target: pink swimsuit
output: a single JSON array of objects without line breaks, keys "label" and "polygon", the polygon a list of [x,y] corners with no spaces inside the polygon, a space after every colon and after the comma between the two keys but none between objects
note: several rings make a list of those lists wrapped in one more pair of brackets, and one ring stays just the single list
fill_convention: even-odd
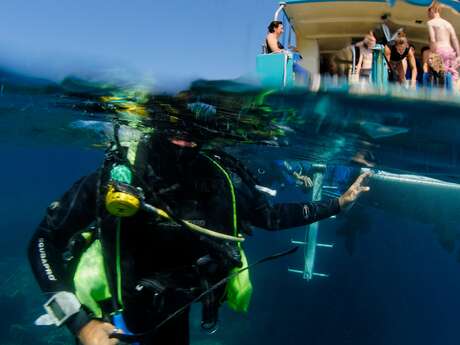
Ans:
[{"label": "pink swimsuit", "polygon": [[446,72],[450,72],[452,76],[453,80],[457,80],[459,75],[457,70],[458,66],[456,60],[457,57],[455,51],[450,47],[437,47],[435,52],[440,56],[443,62],[444,66]]}]

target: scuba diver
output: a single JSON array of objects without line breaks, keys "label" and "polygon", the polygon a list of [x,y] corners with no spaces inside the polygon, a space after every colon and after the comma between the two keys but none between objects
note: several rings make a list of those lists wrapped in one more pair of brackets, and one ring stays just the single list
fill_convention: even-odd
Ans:
[{"label": "scuba diver", "polygon": [[249,264],[242,248],[243,234],[249,235],[254,227],[274,231],[306,225],[333,216],[354,202],[361,193],[370,189],[363,185],[368,173],[360,175],[347,191],[338,198],[316,202],[273,204],[264,189],[239,161],[222,151],[205,150],[200,145],[186,137],[156,133],[144,136],[135,144],[124,145],[115,137],[115,142],[109,147],[103,164],[97,171],[80,179],[57,201],[50,204],[43,219],[31,239],[28,250],[29,260],[36,279],[48,298],[44,306],[47,312],[36,320],[37,325],[65,325],[82,345],[105,345],[123,342],[142,344],[189,344],[189,311],[192,302],[202,302],[202,327],[212,333],[217,327],[219,306],[225,302],[235,311],[247,312],[252,291],[248,273]]}]

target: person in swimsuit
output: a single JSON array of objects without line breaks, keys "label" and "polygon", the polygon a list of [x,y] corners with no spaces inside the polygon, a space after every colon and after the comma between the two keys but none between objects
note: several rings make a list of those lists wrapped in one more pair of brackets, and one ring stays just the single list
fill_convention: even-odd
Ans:
[{"label": "person in swimsuit", "polygon": [[395,44],[390,47],[385,45],[385,54],[386,58],[389,63],[390,67],[390,80],[395,81],[399,83],[406,83],[406,76],[407,62],[411,70],[411,75],[410,86],[415,88],[417,80],[417,70],[415,58],[413,51],[410,48],[407,39],[404,34],[400,34],[398,38],[395,40]]},{"label": "person in swimsuit", "polygon": [[454,81],[458,80],[458,73],[457,69],[460,63],[460,49],[458,39],[453,26],[447,21],[440,16],[441,5],[436,0],[428,9],[428,17],[429,19],[427,23],[428,28],[431,51],[441,56],[445,70],[451,74]]},{"label": "person in swimsuit", "polygon": [[365,36],[364,40],[356,45],[360,50],[359,58],[358,62],[356,66],[356,72],[361,79],[369,80],[371,75],[373,54],[372,50],[376,44],[376,40],[372,32],[371,32]]}]

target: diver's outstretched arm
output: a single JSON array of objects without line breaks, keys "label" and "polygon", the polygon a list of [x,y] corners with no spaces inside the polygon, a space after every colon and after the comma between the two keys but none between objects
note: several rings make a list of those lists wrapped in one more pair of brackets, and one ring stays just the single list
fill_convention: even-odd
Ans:
[{"label": "diver's outstretched arm", "polygon": [[301,203],[280,203],[272,205],[265,204],[265,205],[256,209],[250,223],[255,226],[271,231],[283,230],[310,224],[320,220],[328,218],[339,213],[340,211],[339,198],[335,198],[330,200],[324,201]]},{"label": "diver's outstretched arm", "polygon": [[338,198],[313,202],[301,203],[287,203],[271,205],[268,201],[263,202],[261,197],[258,197],[250,217],[250,221],[252,225],[268,230],[279,230],[292,228],[310,224],[330,217],[337,214],[343,209],[354,203],[361,193],[369,191],[369,187],[363,185],[365,179],[372,174],[367,172],[360,175],[344,194]]}]

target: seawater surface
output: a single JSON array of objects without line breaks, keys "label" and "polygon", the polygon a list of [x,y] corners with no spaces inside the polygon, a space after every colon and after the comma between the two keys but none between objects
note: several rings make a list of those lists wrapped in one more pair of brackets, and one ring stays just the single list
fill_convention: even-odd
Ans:
[{"label": "seawater surface", "polygon": [[[159,132],[196,142],[206,148],[226,151],[241,160],[264,185],[276,191],[278,201],[310,200],[312,192],[295,181],[285,166],[309,175],[317,165],[324,165],[324,197],[338,196],[364,167],[383,177],[369,180],[371,191],[344,214],[320,223],[319,242],[334,243],[334,248],[317,249],[316,270],[330,276],[307,281],[287,269],[303,267],[303,251],[284,259],[256,267],[251,273],[255,291],[250,313],[238,316],[223,306],[219,331],[211,336],[199,331],[200,313],[198,306],[194,311],[191,324],[193,344],[383,344],[457,344],[460,279],[460,256],[458,250],[460,202],[460,102],[452,95],[414,95],[402,90],[383,94],[328,87],[315,92],[266,90],[233,81],[197,81],[188,88],[171,95],[154,91],[138,85],[96,82],[72,78],[56,83],[22,76],[3,70],[0,74],[0,137],[2,196],[0,200],[1,217],[0,304],[3,315],[0,325],[0,344],[69,344],[73,341],[64,330],[34,327],[33,322],[42,312],[43,299],[27,264],[26,247],[48,204],[61,195],[76,179],[100,166],[107,143],[113,140],[114,123],[120,127],[120,138],[125,141],[137,140],[139,136]],[[292,239],[303,240],[305,227],[274,233],[258,230],[245,244],[250,261],[289,247]]]}]

